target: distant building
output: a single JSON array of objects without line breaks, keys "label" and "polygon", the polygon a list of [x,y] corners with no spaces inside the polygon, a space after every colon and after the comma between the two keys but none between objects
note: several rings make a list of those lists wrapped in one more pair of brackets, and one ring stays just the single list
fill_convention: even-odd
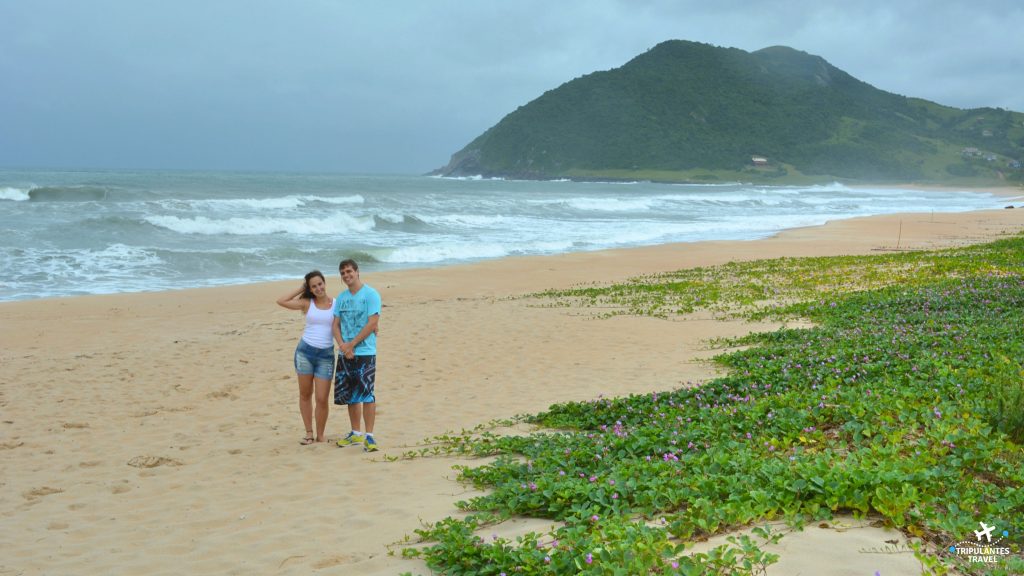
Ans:
[{"label": "distant building", "polygon": [[974,147],[968,147],[962,149],[961,154],[964,157],[977,157],[981,155],[980,150]]},{"label": "distant building", "polygon": [[1012,160],[1008,162],[1008,167],[1012,169],[1021,169],[1022,165],[1021,161],[1017,160]]},{"label": "distant building", "polygon": [[990,130],[983,130],[982,132],[982,136],[985,137],[992,137],[993,135],[992,131]]},{"label": "distant building", "polygon": [[767,166],[768,162],[767,158],[759,156],[752,156],[751,161],[754,166]]}]

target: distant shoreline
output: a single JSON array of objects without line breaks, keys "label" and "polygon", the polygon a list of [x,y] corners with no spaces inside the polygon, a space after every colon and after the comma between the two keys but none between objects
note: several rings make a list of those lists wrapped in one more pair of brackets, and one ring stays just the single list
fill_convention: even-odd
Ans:
[{"label": "distant shoreline", "polygon": [[[482,174],[444,175],[440,169],[426,173],[422,176],[457,179],[474,179],[515,180],[545,182],[572,181],[572,182],[615,183],[646,182],[655,184],[726,185],[793,186],[818,186],[838,184],[852,188],[901,188],[923,190],[999,189],[1013,191],[1024,196],[1024,182],[1016,186],[1006,182],[994,181],[943,182],[869,181],[852,181],[840,178],[790,177],[752,179],[742,177],[755,174],[747,172],[730,172],[725,175],[708,172],[714,178],[699,178],[685,177],[688,173],[679,173],[680,177],[676,178],[664,177],[667,171],[637,171],[635,176],[540,175],[520,174]],[[663,177],[652,176],[658,174]]]}]

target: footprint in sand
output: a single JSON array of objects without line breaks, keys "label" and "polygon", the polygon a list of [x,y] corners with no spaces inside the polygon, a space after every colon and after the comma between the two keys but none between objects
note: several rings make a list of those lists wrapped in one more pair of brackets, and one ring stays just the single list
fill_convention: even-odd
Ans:
[{"label": "footprint in sand", "polygon": [[99,461],[84,461],[77,464],[82,468],[89,468],[98,466],[103,462]]},{"label": "footprint in sand", "polygon": [[207,394],[207,398],[216,399],[224,399],[237,400],[238,396],[229,391],[225,390],[220,390]]},{"label": "footprint in sand", "polygon": [[66,422],[62,424],[64,429],[82,429],[89,428],[89,423],[84,423]]},{"label": "footprint in sand", "polygon": [[133,467],[147,469],[166,465],[169,466],[181,466],[184,464],[177,460],[171,458],[156,456],[137,456],[128,461],[128,465]]},{"label": "footprint in sand", "polygon": [[45,487],[36,488],[32,490],[24,492],[22,495],[25,499],[31,502],[37,500],[42,497],[63,492],[63,489],[44,486]]},{"label": "footprint in sand", "polygon": [[313,569],[322,569],[340,565],[342,564],[351,562],[354,558],[350,556],[333,556],[318,561],[312,564]]}]

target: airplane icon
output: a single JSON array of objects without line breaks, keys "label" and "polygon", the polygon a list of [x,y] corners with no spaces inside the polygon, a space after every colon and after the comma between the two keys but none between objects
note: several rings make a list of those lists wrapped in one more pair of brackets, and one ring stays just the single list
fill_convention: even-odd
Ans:
[{"label": "airplane icon", "polygon": [[985,537],[987,542],[991,542],[991,534],[995,527],[993,526],[989,526],[983,522],[979,522],[982,529],[978,531],[974,531],[975,536],[978,542],[980,542],[982,537]]}]

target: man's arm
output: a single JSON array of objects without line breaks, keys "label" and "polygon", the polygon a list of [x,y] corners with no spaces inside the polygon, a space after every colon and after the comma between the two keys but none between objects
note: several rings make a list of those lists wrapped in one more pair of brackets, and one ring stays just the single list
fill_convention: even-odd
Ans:
[{"label": "man's arm", "polygon": [[340,328],[340,319],[338,316],[334,316],[332,323],[332,332],[335,340],[338,344],[340,349],[343,344]]},{"label": "man's arm", "polygon": [[[369,317],[367,323],[353,339],[340,345],[341,349],[345,356],[350,358],[354,353],[354,348],[377,329],[379,321],[379,314],[374,314]],[[337,317],[334,322],[337,324]]]}]

